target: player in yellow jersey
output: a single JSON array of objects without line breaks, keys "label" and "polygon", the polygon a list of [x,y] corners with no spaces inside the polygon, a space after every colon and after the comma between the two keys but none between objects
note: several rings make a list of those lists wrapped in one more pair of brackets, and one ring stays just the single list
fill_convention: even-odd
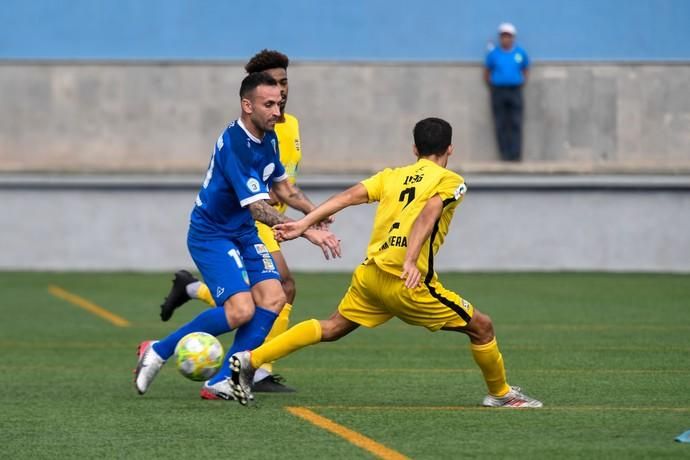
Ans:
[{"label": "player in yellow jersey", "polygon": [[462,177],[446,168],[449,156],[453,153],[451,125],[439,118],[427,118],[417,123],[414,132],[416,162],[404,167],[384,170],[326,201],[299,221],[276,225],[274,229],[280,240],[295,239],[316,222],[349,206],[372,202],[379,202],[365,260],[353,273],[351,284],[336,311],[326,321],[313,319],[299,323],[281,335],[253,350],[236,353],[231,358],[231,379],[235,397],[244,405],[251,397],[251,381],[254,370],[264,363],[277,359],[309,345],[337,340],[361,326],[373,328],[396,316],[408,324],[425,327],[431,331],[444,330],[460,332],[469,335],[471,352],[484,377],[489,392],[482,405],[492,407],[541,407],[542,403],[522,393],[520,388],[507,385],[503,360],[495,338],[491,319],[458,294],[442,286],[433,267],[433,261],[446,235],[456,207],[464,197],[467,188]]},{"label": "player in yellow jersey", "polygon": [[[302,157],[298,118],[285,112],[288,95],[288,83],[287,70],[290,59],[284,54],[274,50],[262,50],[250,59],[245,66],[246,73],[265,72],[272,76],[280,86],[282,99],[280,105],[281,117],[274,127],[278,139],[281,162],[284,166],[290,182],[295,185],[298,167]],[[259,236],[276,263],[281,279],[287,302],[266,339],[266,341],[288,329],[289,317],[296,294],[295,282],[278,243],[275,239],[271,228],[257,220],[256,224]],[[192,298],[200,299],[211,306],[215,306],[213,298],[207,286],[185,270],[176,271],[171,289],[161,306],[161,320],[167,321],[176,309]],[[273,366],[269,361],[255,375],[254,392],[291,392],[295,390],[282,383],[282,377],[273,374]],[[225,399],[225,395],[211,388],[203,387],[201,396],[206,399]],[[279,212],[284,213],[287,209],[287,205],[279,201],[271,193],[272,203]]]}]

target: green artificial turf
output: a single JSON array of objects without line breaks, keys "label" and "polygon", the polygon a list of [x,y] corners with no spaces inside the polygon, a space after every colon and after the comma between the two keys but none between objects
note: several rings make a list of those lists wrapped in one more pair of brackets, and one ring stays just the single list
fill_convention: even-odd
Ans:
[{"label": "green artificial turf", "polygon": [[[478,407],[486,391],[464,335],[446,332],[430,333],[395,320],[373,331],[361,328],[339,342],[310,347],[282,360],[275,369],[300,391],[294,394],[257,395],[257,405],[248,409],[231,402],[200,400],[199,384],[182,378],[171,365],[166,366],[145,396],[136,395],[131,381],[137,343],[144,339],[162,337],[197,314],[204,305],[195,301],[180,309],[168,324],[160,322],[157,309],[169,286],[171,275],[119,273],[0,273],[0,343],[3,351],[0,365],[0,458],[375,458],[371,453],[284,410],[286,406],[302,406],[410,458],[690,458],[690,444],[675,443],[673,438],[690,427],[690,275],[594,274],[442,274],[442,281],[492,317],[511,383],[545,402],[541,410],[496,410]],[[332,312],[349,282],[349,275],[297,275],[298,297],[291,322],[313,317],[325,318]],[[130,327],[118,327],[49,293],[48,285],[56,285],[130,321]],[[227,348],[233,335],[222,338]]]}]

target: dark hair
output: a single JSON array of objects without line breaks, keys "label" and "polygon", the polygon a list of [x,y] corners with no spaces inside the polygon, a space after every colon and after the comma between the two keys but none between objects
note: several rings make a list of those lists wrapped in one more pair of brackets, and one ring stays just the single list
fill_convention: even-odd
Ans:
[{"label": "dark hair", "polygon": [[247,75],[242,81],[240,89],[239,94],[241,98],[245,98],[248,94],[254,91],[257,87],[262,85],[273,86],[277,86],[278,84],[276,80],[268,74],[264,72],[255,72]]},{"label": "dark hair", "polygon": [[413,133],[415,145],[420,156],[427,156],[437,154],[443,154],[451,144],[452,140],[452,128],[450,124],[443,119],[431,117],[422,120],[417,123],[414,128]]},{"label": "dark hair", "polygon": [[262,72],[271,69],[278,68],[287,69],[289,63],[289,59],[286,55],[275,50],[264,49],[252,57],[245,66],[246,73]]}]

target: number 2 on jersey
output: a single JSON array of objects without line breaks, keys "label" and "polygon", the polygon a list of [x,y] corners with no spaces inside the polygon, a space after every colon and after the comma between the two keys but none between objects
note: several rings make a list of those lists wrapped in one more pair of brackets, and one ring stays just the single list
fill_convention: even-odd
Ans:
[{"label": "number 2 on jersey", "polygon": [[414,187],[409,187],[401,191],[399,198],[399,202],[404,202],[406,198],[407,199],[407,203],[403,206],[403,210],[406,207],[414,200],[416,188],[413,186]]}]

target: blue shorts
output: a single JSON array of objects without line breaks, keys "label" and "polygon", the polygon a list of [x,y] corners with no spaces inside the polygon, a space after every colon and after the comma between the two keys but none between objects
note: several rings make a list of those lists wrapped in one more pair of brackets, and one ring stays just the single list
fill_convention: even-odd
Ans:
[{"label": "blue shorts", "polygon": [[249,232],[236,238],[220,239],[200,239],[188,234],[187,244],[191,256],[194,261],[218,306],[222,305],[231,296],[237,293],[250,291],[251,286],[268,279],[281,279],[273,259],[270,253],[259,238],[254,227],[254,232]]}]

